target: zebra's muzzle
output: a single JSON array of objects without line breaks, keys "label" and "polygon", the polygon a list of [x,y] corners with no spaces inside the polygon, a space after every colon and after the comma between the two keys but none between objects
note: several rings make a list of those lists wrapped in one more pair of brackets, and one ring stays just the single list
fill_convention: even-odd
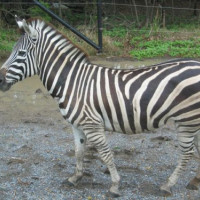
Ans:
[{"label": "zebra's muzzle", "polygon": [[0,90],[4,92],[10,89],[10,88],[12,84],[6,82],[5,76],[6,74],[6,68],[5,70],[4,68],[0,70]]}]

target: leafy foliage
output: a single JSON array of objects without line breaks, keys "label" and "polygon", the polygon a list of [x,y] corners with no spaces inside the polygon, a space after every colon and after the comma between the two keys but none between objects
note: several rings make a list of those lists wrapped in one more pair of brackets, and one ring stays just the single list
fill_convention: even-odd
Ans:
[{"label": "leafy foliage", "polygon": [[112,37],[118,38],[122,38],[126,37],[127,33],[128,33],[128,29],[124,27],[120,26],[122,27],[116,27],[118,26],[114,27],[113,29],[109,30],[104,30],[104,35],[106,35]]}]

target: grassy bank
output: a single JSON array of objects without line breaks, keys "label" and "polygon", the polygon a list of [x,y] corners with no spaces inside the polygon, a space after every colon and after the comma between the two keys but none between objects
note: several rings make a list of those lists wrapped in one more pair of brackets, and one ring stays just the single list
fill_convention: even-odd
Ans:
[{"label": "grassy bank", "polygon": [[[124,26],[108,29],[110,30],[104,29],[103,34],[103,55],[108,56],[117,56],[130,57],[136,59],[140,59],[169,56],[170,57],[181,57],[200,58],[200,29],[197,29],[195,25],[184,25],[177,27],[169,27],[165,29],[161,29],[153,26],[148,29],[141,29],[122,27]],[[0,56],[1,58],[9,55],[15,42],[19,36],[15,28],[0,28]],[[97,51],[80,39],[72,33],[66,29],[61,26],[57,28],[62,32],[76,44],[86,51],[90,55],[96,55]],[[91,39],[97,42],[96,28],[88,27],[82,26],[84,27],[77,27],[80,31]]]}]

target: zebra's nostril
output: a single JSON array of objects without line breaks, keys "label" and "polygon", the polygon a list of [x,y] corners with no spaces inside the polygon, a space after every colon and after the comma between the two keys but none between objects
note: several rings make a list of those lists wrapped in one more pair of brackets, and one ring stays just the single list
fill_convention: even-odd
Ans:
[{"label": "zebra's nostril", "polygon": [[0,75],[0,83],[1,85],[4,81],[4,77],[1,73]]}]

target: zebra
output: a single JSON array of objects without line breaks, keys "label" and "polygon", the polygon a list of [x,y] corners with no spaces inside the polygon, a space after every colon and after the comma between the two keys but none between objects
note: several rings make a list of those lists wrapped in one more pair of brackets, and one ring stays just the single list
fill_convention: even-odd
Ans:
[{"label": "zebra", "polygon": [[[120,132],[126,134],[133,134],[140,133],[144,131],[151,131],[163,126],[171,119],[175,122],[178,133],[178,143],[180,148],[181,156],[175,169],[166,182],[161,186],[160,190],[166,195],[172,195],[172,186],[174,186],[194,152],[194,145],[200,154],[200,136],[199,132],[200,128],[200,62],[189,59],[180,59],[168,61],[147,67],[132,69],[115,69],[99,66],[90,62],[88,57],[85,52],[75,45],[65,36],[59,32],[51,25],[38,18],[33,18],[26,21],[15,16],[21,35],[12,52],[6,61],[2,66],[0,72],[0,88],[3,92],[9,90],[12,85],[26,78],[37,74],[50,94],[58,103],[60,111],[65,120],[71,124],[74,136],[75,146],[76,168],[74,174],[67,179],[70,185],[76,186],[83,176],[83,162],[85,151],[86,140],[97,149],[98,153],[110,172],[112,184],[109,190],[110,195],[117,197],[121,195],[119,190],[120,178],[114,162],[113,156],[106,138],[105,132],[108,131]],[[197,189],[200,182],[200,164],[199,166],[196,175],[187,186],[188,189]]]}]

